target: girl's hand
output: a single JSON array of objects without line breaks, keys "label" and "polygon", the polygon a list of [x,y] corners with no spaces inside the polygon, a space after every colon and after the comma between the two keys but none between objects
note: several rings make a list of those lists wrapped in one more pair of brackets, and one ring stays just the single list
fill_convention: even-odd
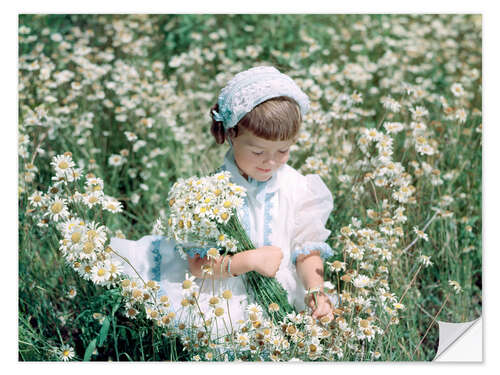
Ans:
[{"label": "girl's hand", "polygon": [[253,250],[252,255],[252,269],[262,275],[269,277],[274,277],[278,271],[283,255],[281,248],[274,246],[264,246]]},{"label": "girl's hand", "polygon": [[315,318],[320,318],[327,315],[332,314],[333,311],[331,302],[327,295],[322,292],[317,292],[315,296],[312,294],[307,295],[305,299],[306,304],[312,309],[312,318],[317,319]]}]

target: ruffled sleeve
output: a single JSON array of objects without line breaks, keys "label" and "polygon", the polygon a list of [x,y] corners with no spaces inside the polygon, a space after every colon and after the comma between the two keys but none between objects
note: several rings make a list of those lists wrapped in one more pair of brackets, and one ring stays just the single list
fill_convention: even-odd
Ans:
[{"label": "ruffled sleeve", "polygon": [[320,256],[324,259],[333,256],[333,251],[329,245],[325,242],[332,232],[324,227],[333,208],[333,198],[331,193],[327,187],[321,179],[319,175],[307,175],[300,179],[304,182],[298,186],[294,198],[294,226],[291,250],[291,260],[295,264],[298,256],[303,254],[306,255],[314,251],[320,251]]}]

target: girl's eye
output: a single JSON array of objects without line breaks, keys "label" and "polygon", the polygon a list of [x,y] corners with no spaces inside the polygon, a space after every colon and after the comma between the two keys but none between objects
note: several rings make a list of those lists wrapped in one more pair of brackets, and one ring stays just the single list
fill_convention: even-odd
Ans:
[{"label": "girl's eye", "polygon": [[259,156],[263,154],[263,152],[252,152],[253,154]]},{"label": "girl's eye", "polygon": [[285,154],[290,150],[280,151],[282,150],[278,151],[283,154]]}]

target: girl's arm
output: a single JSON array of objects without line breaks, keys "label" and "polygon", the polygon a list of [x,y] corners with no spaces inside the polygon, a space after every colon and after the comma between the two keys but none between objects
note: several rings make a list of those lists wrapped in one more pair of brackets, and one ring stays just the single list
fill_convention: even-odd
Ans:
[{"label": "girl's arm", "polygon": [[306,290],[316,289],[319,288],[322,292],[324,283],[323,274],[323,262],[320,256],[320,251],[313,251],[306,255],[301,254],[297,257],[296,264],[296,268],[297,272]]},{"label": "girl's arm", "polygon": [[312,294],[308,294],[305,303],[313,310],[312,315],[313,318],[318,318],[327,315],[332,311],[332,307],[328,297],[324,294],[323,289],[324,280],[323,277],[323,262],[320,256],[320,251],[312,251],[310,254],[297,256],[296,267],[297,273],[302,281],[303,284],[307,291],[313,290],[317,290],[318,292],[314,298]]},{"label": "girl's arm", "polygon": [[[280,248],[273,246],[264,246],[259,248],[238,253],[234,255],[221,256],[216,260],[210,260],[205,257],[201,258],[198,254],[193,258],[188,257],[189,270],[195,277],[202,278],[208,278],[221,279],[240,275],[251,271],[255,271],[265,276],[274,277],[279,267],[283,255]],[[230,270],[230,275],[228,272],[228,263],[231,259]],[[210,274],[203,271],[208,269],[212,272]]]},{"label": "girl's arm", "polygon": [[[221,279],[231,277],[235,275],[243,274],[252,270],[252,252],[255,250],[249,250],[230,256],[220,256],[218,259],[210,260],[205,257],[201,258],[198,254],[193,258],[188,257],[189,269],[194,276],[200,278],[208,278]],[[231,276],[228,272],[228,263],[231,258],[230,270]],[[209,273],[205,272],[209,269]]]}]

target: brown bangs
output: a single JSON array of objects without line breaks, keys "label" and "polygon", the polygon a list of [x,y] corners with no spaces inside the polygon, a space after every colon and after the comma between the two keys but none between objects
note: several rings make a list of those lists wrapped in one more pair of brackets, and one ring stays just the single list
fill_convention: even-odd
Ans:
[{"label": "brown bangs", "polygon": [[301,121],[301,114],[298,104],[292,99],[288,97],[282,96],[270,99],[258,105],[250,112],[243,117],[238,124],[238,127],[241,126],[250,131],[256,136],[262,138],[273,141],[282,141],[294,139],[299,133]]}]

